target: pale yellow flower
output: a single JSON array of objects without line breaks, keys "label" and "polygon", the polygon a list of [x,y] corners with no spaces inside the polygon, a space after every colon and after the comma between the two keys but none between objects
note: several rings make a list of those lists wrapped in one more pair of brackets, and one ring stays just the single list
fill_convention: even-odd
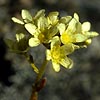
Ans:
[{"label": "pale yellow flower", "polygon": [[[98,33],[96,32],[90,32],[90,30],[91,24],[88,22],[84,22],[82,25],[79,21],[79,17],[75,12],[74,14],[74,18],[72,18],[72,19],[67,25],[67,27],[64,23],[60,23],[58,26],[59,31],[61,36],[60,37],[62,43],[65,44],[69,44],[70,42],[71,46],[73,44],[77,44],[78,45],[79,44],[81,48],[82,47],[86,47],[88,43],[89,45],[91,42],[91,38],[92,38],[98,35]],[[82,45],[80,45],[80,43],[84,43],[83,42],[85,43]]]},{"label": "pale yellow flower", "polygon": [[76,43],[85,41],[85,40],[88,38],[84,36],[81,31],[82,30],[81,25],[80,21],[79,23],[79,18],[77,14],[75,12],[74,17],[69,23],[67,27],[66,28],[65,24],[62,23],[58,25],[58,28],[60,32],[61,37],[59,38],[61,38],[61,42],[64,44],[72,43]]},{"label": "pale yellow flower", "polygon": [[31,23],[29,23],[25,24],[26,31],[27,30],[32,36],[29,40],[29,46],[33,47],[36,46],[37,46],[41,43],[50,43],[50,42],[52,38],[58,31],[57,27],[55,26],[56,27],[52,26],[49,27],[49,24],[47,18],[46,18],[42,16],[42,18],[41,16],[38,20],[37,18],[37,24],[35,25]]},{"label": "pale yellow flower", "polygon": [[73,52],[73,50],[74,50],[72,46],[68,45],[66,45],[60,46],[60,40],[58,36],[56,36],[52,39],[51,44],[51,50],[47,49],[46,53],[47,59],[47,60],[51,60],[52,62],[53,69],[57,72],[61,71],[60,70],[60,65],[64,66],[66,68],[72,68],[73,63],[71,59],[66,56]]}]

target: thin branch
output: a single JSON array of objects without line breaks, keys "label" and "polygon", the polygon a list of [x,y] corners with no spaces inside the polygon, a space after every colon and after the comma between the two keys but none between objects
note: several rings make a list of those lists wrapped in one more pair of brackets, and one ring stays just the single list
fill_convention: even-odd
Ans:
[{"label": "thin branch", "polygon": [[42,78],[44,79],[40,79],[42,80],[40,81],[39,82],[34,84],[32,88],[32,93],[30,99],[31,100],[38,100],[38,95],[39,91],[43,89],[45,87],[47,79],[46,78]]},{"label": "thin branch", "polygon": [[36,78],[36,83],[38,83],[38,82],[42,77],[45,71],[46,67],[48,61],[45,59],[47,58],[45,58],[42,65],[39,70],[39,72]]},{"label": "thin branch", "polygon": [[30,64],[34,70],[35,73],[36,71],[37,75],[39,73],[39,69],[34,65],[33,57],[32,56],[27,54],[26,52],[24,55],[25,56],[27,60]]}]

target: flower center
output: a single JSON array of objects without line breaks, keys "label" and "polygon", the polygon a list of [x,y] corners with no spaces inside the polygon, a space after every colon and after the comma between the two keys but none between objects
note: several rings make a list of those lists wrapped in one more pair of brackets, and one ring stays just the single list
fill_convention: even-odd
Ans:
[{"label": "flower center", "polygon": [[60,49],[59,47],[53,47],[52,51],[51,52],[52,59],[57,62],[59,62],[60,58],[61,58]]},{"label": "flower center", "polygon": [[39,37],[40,42],[43,43],[44,42],[44,38],[45,38],[44,34],[40,33],[38,39]]},{"label": "flower center", "polygon": [[64,32],[61,36],[62,37],[60,37],[63,44],[71,43],[72,41],[72,39],[70,35]]}]

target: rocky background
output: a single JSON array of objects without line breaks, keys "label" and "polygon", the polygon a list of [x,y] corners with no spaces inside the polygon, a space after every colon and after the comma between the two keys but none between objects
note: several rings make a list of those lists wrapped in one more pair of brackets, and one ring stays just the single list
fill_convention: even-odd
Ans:
[{"label": "rocky background", "polygon": [[[31,94],[32,86],[33,83],[36,76],[32,69],[24,57],[21,56],[13,53],[10,53],[4,42],[5,37],[6,38],[14,38],[15,32],[15,24],[11,21],[11,17],[14,16],[18,17],[20,14],[21,9],[25,8],[26,9],[33,13],[41,9],[46,9],[46,12],[53,11],[59,11],[61,16],[68,15],[73,15],[74,12],[77,12],[79,14],[81,22],[86,21],[90,21],[92,25],[92,30],[94,30],[100,33],[100,0],[0,0],[0,100],[29,100]],[[40,92],[39,96],[39,100],[88,100],[100,100],[100,36],[94,38],[92,44],[86,49],[81,49],[72,54],[71,57],[74,61],[74,67],[70,70],[65,69],[62,67],[60,72],[59,73],[55,73],[52,68],[50,62],[47,66],[46,72],[45,75],[47,78],[47,84],[45,88],[41,91]],[[31,50],[31,54],[34,56],[36,65],[40,66],[42,62],[44,57],[43,52],[44,54],[44,49],[45,48],[40,45],[39,47]],[[38,52],[37,48],[41,51]]]}]

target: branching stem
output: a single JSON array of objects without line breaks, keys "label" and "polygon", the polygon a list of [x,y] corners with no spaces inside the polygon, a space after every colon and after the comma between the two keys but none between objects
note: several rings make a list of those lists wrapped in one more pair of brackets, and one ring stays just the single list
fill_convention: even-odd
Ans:
[{"label": "branching stem", "polygon": [[24,55],[25,56],[27,60],[30,64],[35,72],[38,74],[39,74],[39,70],[34,64],[33,57],[32,56],[27,54],[26,52]]},{"label": "branching stem", "polygon": [[46,83],[46,79],[44,78],[42,78],[44,74],[46,68],[47,62],[46,58],[45,58],[42,65],[39,70],[39,73],[38,73],[34,84],[32,88],[32,92],[30,100],[38,100],[38,92],[44,87]]},{"label": "branching stem", "polygon": [[39,72],[36,78],[36,83],[38,83],[42,77],[44,73],[46,68],[47,62],[46,58],[45,58],[42,65],[39,70]]}]

